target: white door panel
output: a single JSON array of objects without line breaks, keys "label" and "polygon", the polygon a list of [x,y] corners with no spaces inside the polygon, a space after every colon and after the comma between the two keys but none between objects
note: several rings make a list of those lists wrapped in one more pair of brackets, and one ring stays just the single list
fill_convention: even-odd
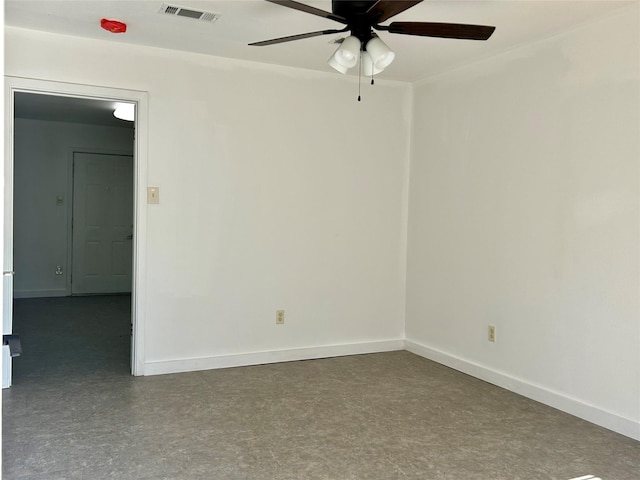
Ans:
[{"label": "white door panel", "polygon": [[89,153],[74,153],[73,241],[72,294],[120,293],[131,291],[132,275],[133,188],[133,156]]}]

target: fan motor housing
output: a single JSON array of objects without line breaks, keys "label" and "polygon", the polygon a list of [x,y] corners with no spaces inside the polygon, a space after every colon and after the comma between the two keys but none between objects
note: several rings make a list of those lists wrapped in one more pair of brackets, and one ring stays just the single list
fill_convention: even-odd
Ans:
[{"label": "fan motor housing", "polygon": [[332,0],[332,12],[351,21],[354,16],[365,14],[378,0],[358,0],[354,1],[336,0]]},{"label": "fan motor housing", "polygon": [[372,6],[377,3],[377,0],[332,0],[332,12],[344,18],[348,21],[348,25],[352,35],[356,37],[363,43],[363,47],[374,35],[372,29],[371,20],[366,14]]}]

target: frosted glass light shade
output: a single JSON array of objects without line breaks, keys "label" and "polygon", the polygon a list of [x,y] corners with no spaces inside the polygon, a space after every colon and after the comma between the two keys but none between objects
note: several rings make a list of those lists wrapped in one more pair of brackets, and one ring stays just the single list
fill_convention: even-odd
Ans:
[{"label": "frosted glass light shade", "polygon": [[335,56],[334,54],[328,61],[328,64],[333,68],[339,72],[343,74],[347,74],[348,68],[343,66],[336,61]]},{"label": "frosted glass light shade", "polygon": [[369,53],[365,51],[366,52],[362,52],[361,63],[362,61],[362,75],[366,77],[370,77],[379,73],[384,70],[376,67],[373,62]]},{"label": "frosted glass light shade", "polygon": [[374,37],[369,40],[366,46],[366,50],[371,57],[375,68],[382,70],[392,63],[395,57],[395,53],[389,49],[389,47],[378,37]]},{"label": "frosted glass light shade", "polygon": [[348,36],[338,48],[328,62],[330,66],[342,73],[346,73],[346,69],[350,68],[356,65],[361,47],[361,42],[356,36]]},{"label": "frosted glass light shade", "polygon": [[128,103],[120,103],[116,108],[112,114],[117,118],[128,121],[135,121],[135,105]]}]

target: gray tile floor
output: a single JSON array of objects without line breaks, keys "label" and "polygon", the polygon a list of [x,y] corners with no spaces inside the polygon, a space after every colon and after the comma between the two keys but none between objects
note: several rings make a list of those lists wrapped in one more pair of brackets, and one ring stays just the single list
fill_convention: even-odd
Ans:
[{"label": "gray tile floor", "polygon": [[605,480],[640,480],[640,443],[408,353],[396,352],[132,379],[128,372],[128,297],[99,297],[91,298],[24,300],[16,303],[16,315],[22,318],[24,356],[16,361],[15,385],[3,394],[3,466],[5,479],[123,479],[239,479],[292,480],[319,479],[481,479],[568,479],[593,473]]}]

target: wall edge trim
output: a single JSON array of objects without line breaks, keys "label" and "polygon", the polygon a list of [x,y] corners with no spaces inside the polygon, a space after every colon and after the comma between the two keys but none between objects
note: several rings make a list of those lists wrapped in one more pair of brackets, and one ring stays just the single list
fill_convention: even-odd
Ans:
[{"label": "wall edge trim", "polygon": [[400,339],[390,339],[390,340],[345,344],[319,346],[267,351],[262,351],[183,359],[145,362],[144,375],[156,375],[246,366],[325,358],[383,352],[404,350],[404,341]]},{"label": "wall edge trim", "polygon": [[14,289],[14,298],[20,299],[23,298],[30,298],[53,297],[57,297],[68,296],[69,294],[65,287],[61,289]]},{"label": "wall edge trim", "polygon": [[640,422],[635,421],[586,403],[578,399],[510,375],[443,351],[433,348],[421,343],[406,339],[405,344],[405,349],[410,352],[515,393],[541,403],[636,440],[640,440]]}]

